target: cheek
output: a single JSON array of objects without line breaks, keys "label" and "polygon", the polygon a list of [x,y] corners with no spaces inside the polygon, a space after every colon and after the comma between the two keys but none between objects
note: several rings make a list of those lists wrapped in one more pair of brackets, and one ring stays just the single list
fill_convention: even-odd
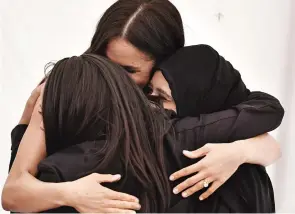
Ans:
[{"label": "cheek", "polygon": [[130,73],[128,74],[138,86],[143,87],[147,85],[149,81],[150,77],[150,75],[151,74],[142,72],[138,72],[136,73],[132,73],[134,74]]}]

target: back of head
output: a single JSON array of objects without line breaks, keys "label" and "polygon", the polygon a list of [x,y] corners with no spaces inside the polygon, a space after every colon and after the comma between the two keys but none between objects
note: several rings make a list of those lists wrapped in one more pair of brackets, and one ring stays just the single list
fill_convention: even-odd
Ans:
[{"label": "back of head", "polygon": [[90,48],[87,51],[87,53],[93,53],[103,55],[105,55],[107,45],[112,39],[119,38],[123,38],[125,39],[137,48],[151,57],[154,61],[160,61],[172,54],[178,49],[184,46],[184,31],[181,17],[175,6],[168,0],[119,0],[109,7],[100,20],[97,26],[96,32],[92,39]]},{"label": "back of head", "polygon": [[43,114],[47,151],[48,155],[66,147],[86,141],[94,141],[105,138],[106,144],[101,148],[96,148],[99,161],[98,168],[103,167],[119,155],[124,164],[141,185],[143,192],[141,197],[144,202],[142,210],[147,212],[158,211],[164,211],[168,205],[169,197],[169,184],[165,168],[163,154],[163,138],[168,128],[164,115],[151,108],[150,104],[142,92],[129,77],[125,71],[119,66],[102,57],[95,55],[86,54],[81,56],[62,59],[55,64],[46,81],[43,100]]}]

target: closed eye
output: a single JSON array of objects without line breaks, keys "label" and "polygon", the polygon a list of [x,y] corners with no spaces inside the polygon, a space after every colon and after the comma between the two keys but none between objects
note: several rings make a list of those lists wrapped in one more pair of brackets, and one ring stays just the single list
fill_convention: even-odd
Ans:
[{"label": "closed eye", "polygon": [[134,67],[128,66],[121,66],[129,73],[136,73],[136,69]]}]

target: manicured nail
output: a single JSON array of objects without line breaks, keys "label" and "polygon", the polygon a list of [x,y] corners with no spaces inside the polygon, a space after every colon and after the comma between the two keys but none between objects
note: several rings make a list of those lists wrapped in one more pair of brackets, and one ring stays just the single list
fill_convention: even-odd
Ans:
[{"label": "manicured nail", "polygon": [[173,191],[174,194],[178,194],[179,192],[177,188],[174,188]]},{"label": "manicured nail", "polygon": [[188,196],[189,195],[185,192],[183,192],[182,195],[184,198]]},{"label": "manicured nail", "polygon": [[175,177],[172,175],[168,178],[172,181],[174,181]]},{"label": "manicured nail", "polygon": [[199,198],[200,201],[204,200],[204,199],[201,195]]},{"label": "manicured nail", "polygon": [[121,175],[119,174],[115,175],[113,177],[114,182],[115,181],[117,181],[121,179]]},{"label": "manicured nail", "polygon": [[192,152],[185,150],[184,151],[183,149],[183,154],[188,155]]}]

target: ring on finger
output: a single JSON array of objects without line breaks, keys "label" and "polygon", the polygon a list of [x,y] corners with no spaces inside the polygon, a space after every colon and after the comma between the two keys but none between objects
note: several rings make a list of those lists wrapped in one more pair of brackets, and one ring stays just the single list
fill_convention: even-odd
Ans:
[{"label": "ring on finger", "polygon": [[209,183],[208,179],[204,179],[202,182],[204,188],[207,188],[209,186],[210,182]]}]

